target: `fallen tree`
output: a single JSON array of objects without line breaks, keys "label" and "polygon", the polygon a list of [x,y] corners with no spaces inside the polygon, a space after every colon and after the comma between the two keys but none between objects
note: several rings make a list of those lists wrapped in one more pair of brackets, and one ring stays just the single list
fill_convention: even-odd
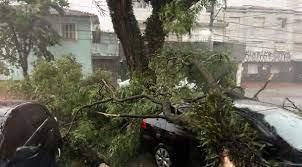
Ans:
[{"label": "fallen tree", "polygon": [[[75,112],[92,113],[108,118],[118,118],[125,121],[122,131],[127,132],[127,127],[134,127],[137,118],[163,118],[178,124],[185,126],[195,132],[200,140],[200,144],[204,146],[205,150],[201,150],[207,153],[206,158],[208,165],[213,166],[218,166],[225,161],[221,157],[226,149],[231,159],[237,166],[270,166],[269,163],[265,162],[259,154],[261,147],[256,141],[256,133],[249,124],[243,121],[235,114],[232,102],[232,98],[246,98],[242,94],[232,91],[235,86],[234,77],[234,66],[227,55],[212,52],[198,53],[183,49],[181,50],[173,48],[174,49],[168,49],[153,59],[150,67],[155,71],[157,83],[151,87],[144,87],[140,81],[132,80],[132,84],[124,89],[137,89],[140,91],[130,91],[130,94],[117,90],[114,94],[115,96],[106,98],[81,107]],[[140,111],[134,106],[148,104],[153,103],[157,107],[156,114],[150,115],[151,111],[145,110]],[[177,104],[181,104],[185,103],[190,105],[189,111],[184,114],[178,115],[174,113]],[[176,84],[185,79],[195,84],[195,88],[180,87]],[[119,106],[113,110],[104,108],[102,106],[112,107]],[[161,111],[164,115],[158,115]],[[171,59],[172,55],[177,58]],[[221,73],[227,71],[223,76]],[[139,92],[143,94],[132,94]],[[125,108],[124,106],[130,106]]]}]

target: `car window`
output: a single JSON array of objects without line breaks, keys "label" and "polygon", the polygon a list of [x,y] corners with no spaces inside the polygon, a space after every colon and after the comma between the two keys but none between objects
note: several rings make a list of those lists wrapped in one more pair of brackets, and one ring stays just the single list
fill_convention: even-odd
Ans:
[{"label": "car window", "polygon": [[290,112],[283,111],[281,112],[271,112],[270,114],[266,114],[264,118],[264,120],[268,122],[275,129],[277,134],[282,138],[289,144],[298,150],[302,150],[302,132],[301,134],[302,126],[302,118],[297,115]]}]

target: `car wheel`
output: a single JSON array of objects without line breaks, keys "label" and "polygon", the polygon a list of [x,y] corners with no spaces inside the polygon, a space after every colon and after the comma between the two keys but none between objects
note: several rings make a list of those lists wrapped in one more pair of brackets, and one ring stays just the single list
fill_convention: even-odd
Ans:
[{"label": "car wheel", "polygon": [[157,167],[174,167],[175,165],[175,154],[172,150],[172,149],[167,146],[166,146],[163,144],[159,144],[155,149],[154,156]]}]

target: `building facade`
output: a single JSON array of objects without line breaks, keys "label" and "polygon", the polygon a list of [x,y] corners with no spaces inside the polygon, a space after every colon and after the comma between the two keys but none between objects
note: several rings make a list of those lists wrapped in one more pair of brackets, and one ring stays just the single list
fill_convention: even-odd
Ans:
[{"label": "building facade", "polygon": [[[209,32],[210,13],[207,10],[201,11],[191,31],[191,35],[183,35],[180,39],[171,33],[165,40],[170,41],[197,42],[206,42],[210,38],[216,42],[239,44],[246,46],[243,61],[239,63],[240,72],[238,73],[243,81],[265,81],[273,72],[275,81],[287,82],[290,81],[302,81],[302,72],[301,68],[302,56],[302,0],[280,0],[256,1],[250,0],[242,1],[228,0],[226,4],[220,3],[216,6],[215,13],[215,19],[213,27],[213,33]],[[151,13],[152,9],[150,5],[142,1],[134,1],[134,11],[143,32],[144,29],[144,22]]]},{"label": "building facade", "polygon": [[217,18],[229,23],[225,30],[224,34],[214,33],[214,36],[223,36],[223,41],[226,41],[236,43],[244,43],[246,47],[245,59],[242,63],[243,67],[242,80],[247,81],[265,81],[271,74],[275,74],[273,80],[281,82],[296,81],[300,79],[296,77],[300,72],[297,68],[302,57],[302,12],[296,10],[253,6],[242,6],[240,7],[229,7]]},{"label": "building facade", "polygon": [[112,77],[113,81],[115,81],[119,78],[118,74],[120,73],[121,59],[122,56],[123,58],[121,46],[116,34],[112,32],[107,32],[95,31],[93,32],[93,36],[92,53],[92,66],[93,70],[97,70],[99,69],[108,71],[112,73]]}]

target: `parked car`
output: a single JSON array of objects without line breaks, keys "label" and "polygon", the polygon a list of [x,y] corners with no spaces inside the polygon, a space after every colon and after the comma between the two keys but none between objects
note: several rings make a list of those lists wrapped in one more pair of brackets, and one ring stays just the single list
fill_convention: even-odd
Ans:
[{"label": "parked car", "polygon": [[18,102],[14,103],[8,102],[10,105],[0,105],[0,167],[52,167],[56,166],[56,156],[61,145],[61,136],[59,130],[58,123],[45,106],[34,102]]},{"label": "parked car", "polygon": [[[302,165],[302,118],[300,113],[291,112],[281,107],[275,105],[247,99],[243,99],[239,100],[235,100],[234,105],[236,109],[236,113],[251,124],[260,135],[259,142],[265,144],[263,151],[263,157],[268,160],[277,160],[282,162],[283,166],[293,166],[297,167]],[[141,120],[141,138],[144,147],[149,146],[154,154],[155,161],[158,167],[192,166],[203,166],[202,154],[199,150],[198,146],[198,142],[192,133],[183,127],[168,121],[162,118],[149,118]],[[185,110],[177,110],[177,112],[181,114]]]}]

